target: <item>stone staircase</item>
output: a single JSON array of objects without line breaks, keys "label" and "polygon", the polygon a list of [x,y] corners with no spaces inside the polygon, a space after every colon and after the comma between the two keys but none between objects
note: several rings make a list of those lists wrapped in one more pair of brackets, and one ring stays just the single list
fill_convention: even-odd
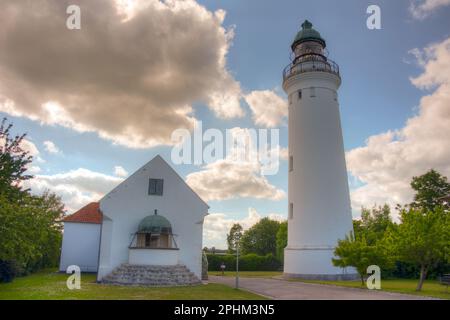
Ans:
[{"label": "stone staircase", "polygon": [[198,285],[202,283],[195,274],[190,271],[186,266],[182,265],[167,266],[151,265],[137,265],[123,264],[102,279],[102,282],[108,284],[146,286],[181,286]]}]

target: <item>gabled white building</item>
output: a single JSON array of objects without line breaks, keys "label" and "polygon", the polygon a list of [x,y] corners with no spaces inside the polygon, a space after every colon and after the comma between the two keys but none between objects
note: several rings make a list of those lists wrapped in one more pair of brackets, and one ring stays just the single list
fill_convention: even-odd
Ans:
[{"label": "gabled white building", "polygon": [[86,272],[97,272],[98,268],[99,249],[102,219],[102,215],[100,211],[98,202],[94,202],[85,206],[73,214],[64,218],[64,230],[60,263],[60,271],[65,272],[70,265],[76,265],[80,267],[81,271]]},{"label": "gabled white building", "polygon": [[[97,281],[137,283],[133,279],[129,279],[130,274],[142,273],[138,277],[158,271],[165,272],[164,267],[174,270],[186,272],[190,271],[197,279],[201,279],[202,263],[202,244],[203,222],[209,207],[160,156],[156,156],[101,199],[99,203],[99,211],[102,215],[101,227],[99,231],[99,243],[92,242],[92,247],[86,251],[98,249],[98,268]],[[79,252],[76,245],[81,245],[83,236],[87,232],[87,228],[80,228],[73,230],[69,227],[64,233],[61,263],[61,269],[65,268],[69,260],[72,265],[77,263],[75,252]],[[117,279],[122,272],[122,277]]]}]

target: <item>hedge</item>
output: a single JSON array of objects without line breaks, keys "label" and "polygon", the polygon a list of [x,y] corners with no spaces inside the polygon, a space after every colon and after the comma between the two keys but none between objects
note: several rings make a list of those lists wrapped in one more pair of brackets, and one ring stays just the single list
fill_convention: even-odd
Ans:
[{"label": "hedge", "polygon": [[[275,257],[271,254],[269,254],[262,256],[255,254],[247,254],[239,257],[239,270],[244,271],[277,271],[281,270],[282,266],[281,262]],[[223,261],[226,267],[226,271],[236,271],[236,256],[231,254],[222,255],[216,254],[207,254],[208,264],[208,271],[221,271],[220,267]]]},{"label": "hedge", "polygon": [[15,261],[9,260],[0,260],[0,283],[5,282],[11,282],[15,276],[17,272],[18,269],[16,264]]}]

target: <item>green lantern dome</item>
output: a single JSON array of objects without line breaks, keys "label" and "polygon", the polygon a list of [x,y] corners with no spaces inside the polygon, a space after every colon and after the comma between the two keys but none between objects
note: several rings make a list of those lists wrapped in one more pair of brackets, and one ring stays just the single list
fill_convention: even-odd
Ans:
[{"label": "green lantern dome", "polygon": [[321,36],[319,32],[314,29],[312,23],[307,20],[305,20],[305,22],[301,25],[303,29],[299,31],[296,36],[292,44],[292,50],[294,50],[297,45],[303,42],[308,41],[314,41],[318,42],[322,44],[324,48],[326,47],[326,43],[325,41]]},{"label": "green lantern dome", "polygon": [[154,215],[148,216],[143,219],[140,223],[138,227],[138,232],[141,233],[171,233],[172,231],[170,222],[164,217],[155,213]]}]

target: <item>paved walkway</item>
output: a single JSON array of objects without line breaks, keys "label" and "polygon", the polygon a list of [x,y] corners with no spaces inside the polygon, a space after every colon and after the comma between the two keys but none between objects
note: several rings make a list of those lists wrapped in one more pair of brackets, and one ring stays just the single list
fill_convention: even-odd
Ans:
[{"label": "paved walkway", "polygon": [[[245,290],[273,299],[280,300],[367,300],[415,300],[430,299],[432,298],[380,291],[376,291],[327,285],[306,283],[295,281],[288,281],[280,279],[268,278],[240,278],[240,287]],[[234,287],[235,283],[235,277],[209,276],[209,282],[225,284]]]}]

